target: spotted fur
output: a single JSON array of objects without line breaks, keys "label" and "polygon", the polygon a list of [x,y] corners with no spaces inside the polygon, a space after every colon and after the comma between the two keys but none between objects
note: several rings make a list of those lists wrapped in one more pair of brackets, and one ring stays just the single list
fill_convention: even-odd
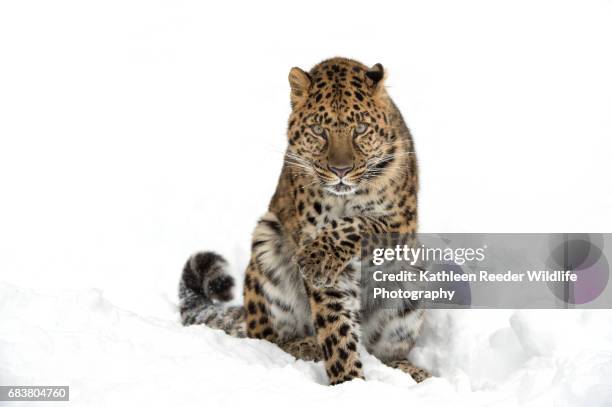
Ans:
[{"label": "spotted fur", "polygon": [[[394,232],[411,234],[417,231],[417,164],[412,138],[399,111],[384,88],[385,71],[379,63],[370,68],[354,60],[335,58],[321,62],[308,72],[293,67],[289,75],[292,109],[288,125],[288,144],[278,185],[267,212],[259,221],[253,234],[251,257],[245,276],[243,308],[224,307],[222,302],[227,296],[226,289],[231,286],[224,271],[225,262],[216,256],[213,261],[203,262],[201,258],[212,254],[198,254],[189,261],[181,283],[181,315],[185,324],[204,323],[233,334],[272,341],[293,355],[310,360],[323,360],[331,385],[364,377],[358,350],[359,343],[388,365],[404,370],[419,381],[428,376],[426,372],[411,365],[406,359],[421,326],[424,313],[408,303],[396,310],[360,305],[361,289],[359,259],[363,235]],[[195,284],[190,279],[194,271],[198,276]]]}]

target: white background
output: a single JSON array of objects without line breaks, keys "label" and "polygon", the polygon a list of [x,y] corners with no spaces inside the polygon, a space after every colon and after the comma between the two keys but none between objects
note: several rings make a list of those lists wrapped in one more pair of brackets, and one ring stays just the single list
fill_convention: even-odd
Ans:
[{"label": "white background", "polygon": [[[405,2],[389,1],[214,2],[164,1],[3,1],[0,5],[0,281],[17,290],[52,293],[93,288],[115,305],[140,315],[175,321],[176,287],[181,266],[191,252],[202,249],[217,250],[229,259],[239,280],[247,260],[250,234],[258,216],[264,213],[281,168],[289,106],[287,74],[292,66],[308,69],[324,58],[343,55],[371,65],[380,61],[388,71],[387,87],[414,134],[421,169],[420,231],[430,232],[612,232],[611,138],[612,134],[612,4],[608,1],[439,1]],[[17,368],[4,374],[25,375]]]}]

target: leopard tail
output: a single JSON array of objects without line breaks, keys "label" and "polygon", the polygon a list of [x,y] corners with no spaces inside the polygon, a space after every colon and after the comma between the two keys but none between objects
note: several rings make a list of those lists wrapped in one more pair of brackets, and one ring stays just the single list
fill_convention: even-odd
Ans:
[{"label": "leopard tail", "polygon": [[220,329],[233,336],[240,337],[246,337],[245,314],[243,306],[228,306],[226,302],[232,300],[232,289],[234,285],[234,280],[227,270],[228,265],[224,258],[214,252],[198,252],[190,257],[184,266],[179,286],[179,305],[182,325],[204,324],[212,328]]}]

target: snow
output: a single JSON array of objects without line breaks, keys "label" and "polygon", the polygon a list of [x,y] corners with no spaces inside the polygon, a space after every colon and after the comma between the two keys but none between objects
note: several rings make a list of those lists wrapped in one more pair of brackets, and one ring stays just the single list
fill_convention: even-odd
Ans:
[{"label": "snow", "polygon": [[70,384],[71,403],[77,405],[196,405],[231,405],[265,398],[267,405],[284,405],[291,399],[299,405],[336,405],[339,400],[364,405],[371,403],[427,403],[431,405],[511,405],[541,406],[605,405],[612,400],[612,387],[608,384],[612,370],[612,326],[606,311],[431,311],[420,342],[412,354],[414,362],[429,368],[437,376],[418,385],[407,375],[384,365],[363,350],[365,374],[368,379],[330,388],[321,363],[298,361],[267,341],[233,338],[219,331],[200,326],[182,327],[177,321],[176,311],[170,310],[158,318],[141,316],[113,305],[96,289],[49,294],[32,291],[4,283],[0,287],[0,352],[3,362],[0,373],[3,383],[25,383]]},{"label": "snow", "polygon": [[182,327],[178,322],[176,290],[180,268],[189,254],[203,248],[215,250],[227,257],[239,282],[247,261],[251,230],[270,199],[281,166],[289,108],[287,74],[294,64],[306,69],[328,56],[344,55],[372,64],[380,61],[388,70],[387,86],[414,133],[421,170],[420,216],[422,232],[609,232],[612,228],[612,189],[609,182],[612,123],[612,55],[608,51],[612,31],[610,2],[520,1],[505,3],[481,1],[375,2],[351,1],[294,3],[226,2],[112,0],[101,3],[63,1],[5,1],[0,4],[0,351],[0,385],[70,385],[71,405],[236,405],[242,402],[271,405],[386,404],[497,406],[612,406],[612,312],[605,310],[498,310],[430,311],[422,335],[410,358],[436,375],[422,384],[364,354],[366,379],[328,388],[322,365],[295,360],[266,341],[233,338],[205,327]]}]

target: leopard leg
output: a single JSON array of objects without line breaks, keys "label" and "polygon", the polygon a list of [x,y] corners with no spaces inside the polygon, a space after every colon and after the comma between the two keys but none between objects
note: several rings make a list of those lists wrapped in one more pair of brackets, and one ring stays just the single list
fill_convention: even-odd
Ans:
[{"label": "leopard leg", "polygon": [[244,306],[246,313],[246,326],[247,336],[251,338],[265,339],[275,343],[277,339],[277,334],[270,319],[269,306],[263,293],[262,288],[262,277],[258,271],[256,263],[251,261],[248,266],[245,274],[244,293]]},{"label": "leopard leg", "polygon": [[283,349],[283,350],[298,359],[317,362],[323,359],[323,355],[322,350],[317,341],[317,338],[313,336],[302,338],[300,338],[289,340],[278,345]]},{"label": "leopard leg", "polygon": [[410,374],[413,379],[418,383],[419,383],[432,376],[430,373],[424,369],[417,367],[412,364],[407,360],[397,360],[395,361],[386,362],[385,364],[391,367],[399,369],[408,374]]},{"label": "leopard leg", "polygon": [[368,351],[374,355],[387,365],[401,370],[411,375],[415,381],[420,382],[431,376],[429,372],[410,363],[407,359],[408,354],[414,345],[423,321],[424,313],[422,309],[415,309],[415,304],[405,301],[388,308],[382,308],[364,307],[361,326],[364,345]]},{"label": "leopard leg", "polygon": [[288,241],[282,225],[274,213],[268,212],[260,219],[253,233],[251,261],[246,273],[244,287],[244,304],[246,312],[246,325],[248,337],[263,338],[275,343],[281,343],[292,339],[306,337],[312,335],[313,331],[308,300],[302,280],[297,268],[291,261],[290,249],[292,244]]},{"label": "leopard leg", "polygon": [[308,287],[308,292],[316,334],[317,341],[322,350],[326,371],[330,384],[334,385],[357,378],[364,378],[362,366],[357,349],[359,328],[358,313],[359,308],[358,293],[358,281],[353,268],[349,266],[342,275],[334,287],[318,288]]}]

